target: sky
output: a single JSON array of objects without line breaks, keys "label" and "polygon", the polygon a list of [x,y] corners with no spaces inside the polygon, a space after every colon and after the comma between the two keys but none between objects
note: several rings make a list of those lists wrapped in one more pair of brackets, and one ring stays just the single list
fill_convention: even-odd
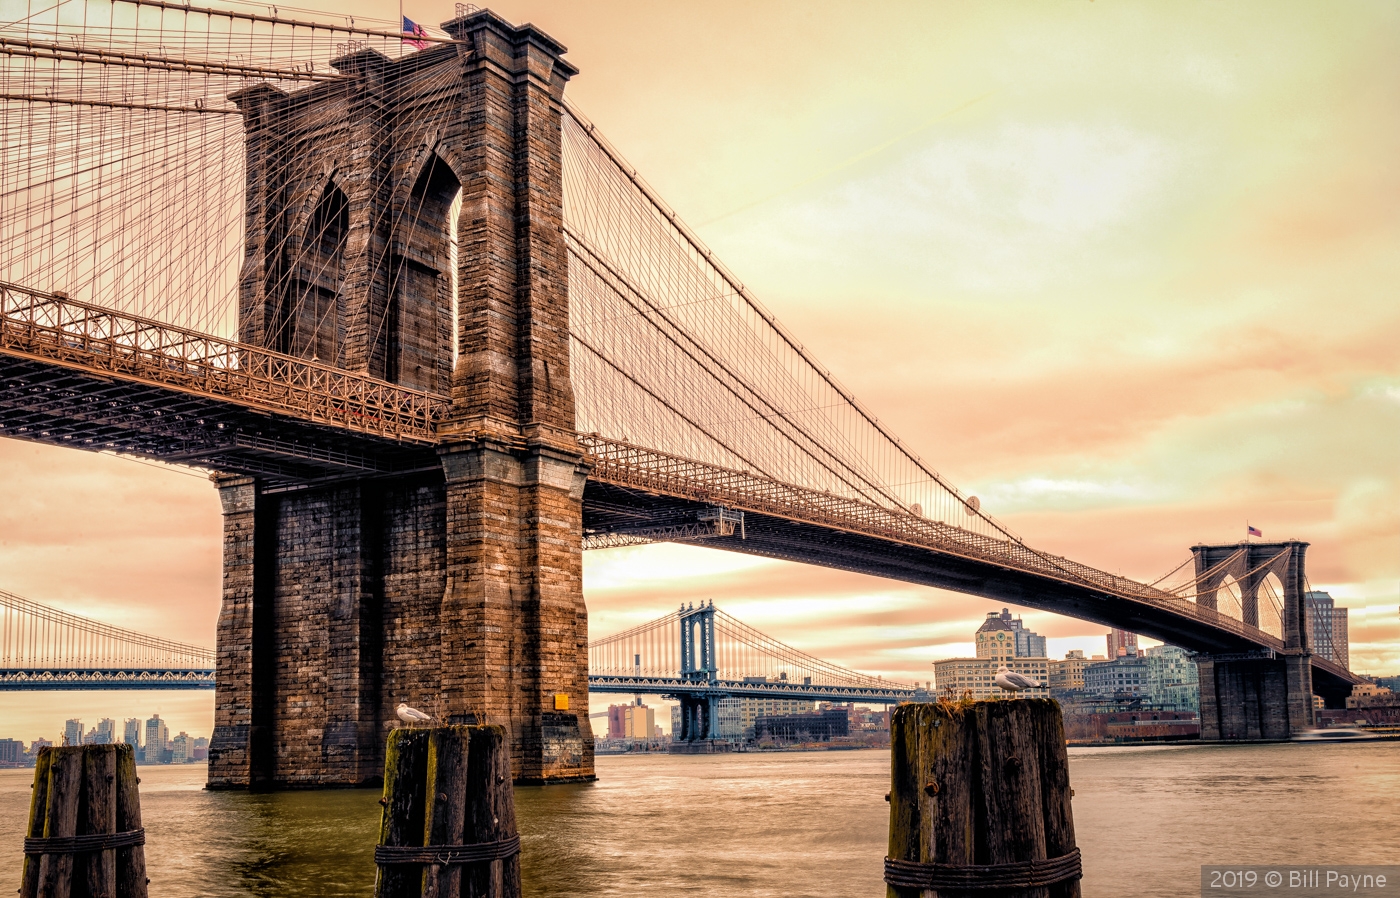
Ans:
[{"label": "sky", "polygon": [[[511,21],[532,22],[567,45],[579,71],[567,95],[785,326],[909,446],[1033,546],[1150,582],[1185,561],[1192,544],[1240,541],[1249,522],[1271,539],[1308,540],[1308,579],[1350,609],[1352,668],[1374,674],[1400,674],[1400,173],[1400,8],[1393,4],[1039,2],[986,4],[582,3],[517,1],[491,7]],[[0,439],[0,589],[167,638],[212,645],[219,598],[220,519],[216,494],[203,474]],[[584,579],[593,635],[602,636],[702,598],[789,644],[844,665],[904,681],[930,679],[933,659],[973,653],[972,633],[992,602],[929,588],[689,547],[663,545],[587,553]],[[57,733],[65,716],[146,716],[159,704],[175,729],[207,734],[213,722],[210,694],[0,694],[0,737]],[[1026,625],[1049,637],[1050,654],[1104,652],[1102,627],[1026,609]],[[406,2],[404,14],[429,24],[451,18],[451,5]],[[335,9],[392,19],[395,10],[349,0]]]}]

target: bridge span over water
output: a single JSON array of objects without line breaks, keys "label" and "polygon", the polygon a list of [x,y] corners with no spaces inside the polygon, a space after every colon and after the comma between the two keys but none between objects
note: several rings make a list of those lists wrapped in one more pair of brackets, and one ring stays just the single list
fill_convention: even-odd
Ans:
[{"label": "bridge span over water", "polygon": [[[840,667],[785,644],[716,609],[712,603],[673,612],[641,626],[590,643],[589,693],[659,694],[682,701],[684,734],[697,739],[714,736],[715,705],[720,699],[741,696],[890,704],[928,696],[914,687]],[[215,688],[215,650],[163,639],[58,610],[0,590],[0,691],[174,690]]]},{"label": "bridge span over water", "polygon": [[[509,726],[516,776],[531,782],[592,777],[589,720],[567,709],[588,690],[581,550],[670,539],[926,584],[1129,629],[1206,654],[1207,732],[1227,739],[1280,735],[1310,723],[1314,689],[1335,703],[1354,679],[1311,651],[1306,628],[1304,543],[1197,548],[1179,581],[1144,584],[1035,549],[938,474],[836,380],[698,239],[563,94],[575,70],[553,37],[465,6],[418,50],[393,31],[143,0],[94,6],[60,0],[47,12],[0,28],[0,124],[6,177],[0,219],[0,435],[89,451],[117,452],[211,471],[224,509],[224,602],[219,622],[212,787],[360,783],[380,773],[389,698],[432,698],[453,721],[494,720]],[[321,732],[316,746],[288,732]]]}]

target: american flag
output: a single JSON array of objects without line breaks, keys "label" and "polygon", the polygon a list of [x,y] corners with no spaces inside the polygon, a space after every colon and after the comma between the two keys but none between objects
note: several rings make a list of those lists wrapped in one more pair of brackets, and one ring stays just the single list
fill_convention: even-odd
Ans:
[{"label": "american flag", "polygon": [[403,42],[421,50],[427,47],[426,35],[421,26],[405,16],[402,20]]},{"label": "american flag", "polygon": [[1259,529],[1251,525],[1247,525],[1247,536],[1253,536],[1262,537],[1262,531]]}]

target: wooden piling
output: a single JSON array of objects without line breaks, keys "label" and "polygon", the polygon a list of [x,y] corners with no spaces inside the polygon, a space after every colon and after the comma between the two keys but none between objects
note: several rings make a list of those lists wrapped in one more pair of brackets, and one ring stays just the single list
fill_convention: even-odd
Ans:
[{"label": "wooden piling", "polygon": [[37,759],[28,825],[20,893],[23,898],[147,898],[147,887],[142,830],[133,747],[123,744],[43,748]]},{"label": "wooden piling", "polygon": [[889,898],[944,898],[975,895],[981,898],[1079,898],[1079,858],[1074,835],[1063,721],[1058,705],[1050,699],[1031,699],[899,705],[892,717],[892,773],[889,842],[886,871]]},{"label": "wooden piling", "polygon": [[376,898],[520,898],[519,853],[508,742],[500,726],[451,726],[447,727],[396,729],[390,733],[386,755],[380,847],[376,851]]}]

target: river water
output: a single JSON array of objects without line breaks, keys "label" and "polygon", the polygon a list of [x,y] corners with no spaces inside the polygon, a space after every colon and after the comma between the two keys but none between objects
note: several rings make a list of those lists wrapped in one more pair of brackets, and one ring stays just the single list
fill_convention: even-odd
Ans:
[{"label": "river water", "polygon": [[[890,754],[885,751],[694,756],[601,756],[597,784],[517,789],[526,896],[882,896]],[[1345,744],[1070,748],[1076,831],[1084,860],[1086,896],[1178,896],[1199,894],[1199,867],[1203,864],[1400,864],[1400,742]],[[152,896],[307,896],[370,896],[373,889],[373,852],[380,812],[377,790],[354,790],[253,795],[203,792],[203,765],[139,768]],[[0,895],[17,889],[32,770],[0,770]]]}]

